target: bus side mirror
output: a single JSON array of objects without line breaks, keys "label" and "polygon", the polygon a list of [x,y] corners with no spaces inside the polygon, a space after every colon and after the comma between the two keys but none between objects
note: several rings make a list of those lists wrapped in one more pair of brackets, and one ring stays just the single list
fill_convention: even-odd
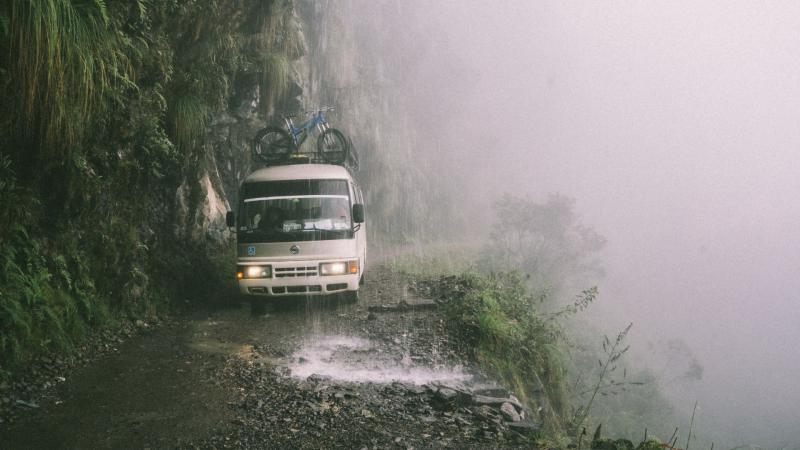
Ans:
[{"label": "bus side mirror", "polygon": [[235,219],[235,213],[232,211],[228,211],[226,214],[226,225],[229,227],[235,227],[236,224]]},{"label": "bus side mirror", "polygon": [[354,204],[352,208],[352,215],[354,223],[363,223],[365,220],[364,204]]}]

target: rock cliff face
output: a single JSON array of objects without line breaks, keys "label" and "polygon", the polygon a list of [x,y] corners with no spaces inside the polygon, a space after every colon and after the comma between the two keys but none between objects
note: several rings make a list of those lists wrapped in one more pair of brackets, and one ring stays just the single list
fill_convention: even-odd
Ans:
[{"label": "rock cliff face", "polygon": [[[251,145],[258,130],[274,122],[280,112],[296,113],[312,105],[309,94],[312,69],[307,52],[307,43],[295,1],[274,1],[262,9],[252,5],[244,8],[256,14],[251,23],[241,23],[237,38],[254,42],[245,50],[253,60],[266,60],[275,55],[286,60],[286,68],[277,67],[272,70],[286,72],[278,75],[277,83],[286,85],[279,89],[264,80],[274,80],[275,75],[265,73],[255,76],[246,71],[228,74],[234,83],[226,107],[211,114],[195,158],[187,163],[185,177],[175,195],[177,211],[175,229],[178,234],[187,234],[195,239],[207,238],[220,244],[233,237],[225,225],[225,212],[236,208],[238,188],[247,175],[254,169],[251,159]],[[292,51],[285,51],[288,45]]]},{"label": "rock cliff face", "polygon": [[[399,18],[406,14],[404,6],[386,3],[364,4],[336,0],[325,2],[298,0],[271,3],[260,20],[271,23],[271,33],[280,38],[251,47],[252,59],[261,60],[277,53],[287,62],[285,86],[280,89],[264,85],[257,76],[237,76],[227,107],[212,114],[202,147],[202,156],[193,164],[177,195],[181,218],[178,227],[218,240],[228,238],[221,206],[227,200],[226,208],[235,207],[238,186],[253,168],[250,157],[250,143],[257,130],[269,123],[279,123],[278,113],[299,112],[323,105],[335,106],[336,110],[328,115],[330,122],[351,137],[362,167],[355,175],[365,188],[372,242],[409,242],[421,237],[436,238],[437,224],[447,220],[452,228],[452,212],[445,201],[440,201],[448,189],[445,182],[434,175],[436,168],[429,145],[423,145],[417,129],[423,128],[412,115],[416,101],[406,71],[414,71],[414,59],[397,48],[414,38]],[[190,208],[191,185],[201,183],[205,190],[202,208]],[[241,31],[251,39],[262,32],[255,26]]]}]

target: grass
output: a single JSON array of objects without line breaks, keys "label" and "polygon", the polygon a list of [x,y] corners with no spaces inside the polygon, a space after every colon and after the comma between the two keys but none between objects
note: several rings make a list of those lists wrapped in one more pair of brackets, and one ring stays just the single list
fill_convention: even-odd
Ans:
[{"label": "grass", "polygon": [[377,256],[386,261],[393,270],[409,274],[424,274],[430,276],[438,276],[475,271],[482,266],[481,260],[482,256],[481,251],[484,245],[481,240],[477,240],[454,242],[439,241],[431,243],[422,243],[401,246],[390,244],[386,247],[392,249],[384,255]]},{"label": "grass", "polygon": [[569,413],[561,329],[557,323],[539,314],[536,306],[541,300],[530,295],[523,279],[516,273],[477,274],[473,272],[455,276],[424,278],[418,282],[428,294],[442,301],[442,309],[451,332],[472,349],[473,355],[482,367],[508,384],[538,414],[552,436],[563,436],[565,431],[565,420]]},{"label": "grass", "polygon": [[79,142],[92,118],[103,109],[103,97],[118,78],[127,79],[130,67],[118,41],[103,0],[11,0],[7,7],[7,16],[5,20],[6,40],[11,57],[7,62],[8,78],[8,91],[14,94],[15,101],[12,111],[19,116],[22,132],[29,137],[35,137],[41,144],[35,149],[40,159],[59,157]]},{"label": "grass", "polygon": [[172,137],[178,146],[184,148],[190,148],[204,133],[209,111],[203,99],[195,94],[187,93],[173,98],[168,109],[168,121]]}]

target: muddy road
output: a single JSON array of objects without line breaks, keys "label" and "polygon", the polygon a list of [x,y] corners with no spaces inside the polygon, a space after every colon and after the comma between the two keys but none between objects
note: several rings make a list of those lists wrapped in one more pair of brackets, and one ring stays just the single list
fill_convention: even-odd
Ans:
[{"label": "muddy road", "polygon": [[512,394],[481,375],[462,356],[468,353],[449,340],[432,301],[420,298],[406,279],[382,266],[370,271],[358,303],[297,300],[269,308],[264,315],[251,315],[247,304],[203,311],[148,329],[114,347],[109,353],[72,372],[30,402],[35,407],[21,407],[13,422],[0,424],[0,448],[5,448],[527,448],[526,440],[538,427]]}]

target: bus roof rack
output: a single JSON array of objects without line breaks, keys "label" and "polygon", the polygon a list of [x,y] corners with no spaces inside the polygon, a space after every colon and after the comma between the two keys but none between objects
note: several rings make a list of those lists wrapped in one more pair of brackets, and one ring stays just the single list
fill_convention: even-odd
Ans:
[{"label": "bus roof rack", "polygon": [[358,155],[353,146],[351,138],[347,137],[347,145],[344,152],[332,152],[328,154],[323,153],[316,150],[312,151],[301,151],[301,149],[291,150],[283,148],[277,149],[272,149],[272,152],[263,151],[256,141],[253,143],[252,154],[252,160],[262,164],[267,167],[297,164],[328,164],[339,165],[351,170],[359,170],[359,160]]}]

